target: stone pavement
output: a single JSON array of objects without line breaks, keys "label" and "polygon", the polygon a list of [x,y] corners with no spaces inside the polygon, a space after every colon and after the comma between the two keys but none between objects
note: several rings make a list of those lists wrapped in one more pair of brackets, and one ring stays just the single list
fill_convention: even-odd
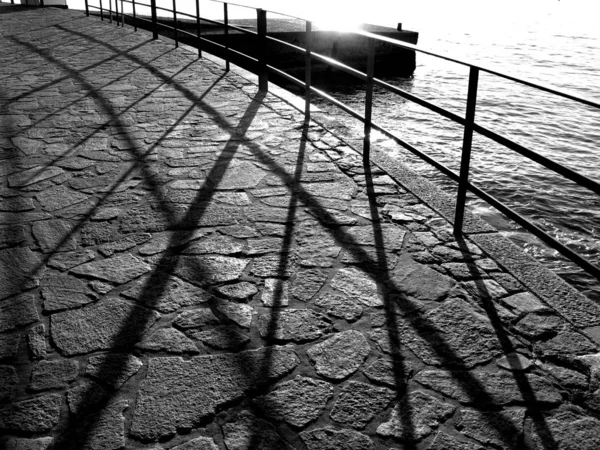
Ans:
[{"label": "stone pavement", "polygon": [[240,71],[225,73],[219,60],[199,59],[188,49],[174,49],[172,44],[71,11],[0,7],[0,351],[0,449],[193,449],[212,450],[349,449],[600,449],[600,308],[472,216],[468,221],[468,240],[454,241],[448,221],[453,206],[438,189],[376,151],[377,166],[365,169],[353,147],[315,122],[305,123],[303,114],[278,95],[259,93],[252,77]]}]

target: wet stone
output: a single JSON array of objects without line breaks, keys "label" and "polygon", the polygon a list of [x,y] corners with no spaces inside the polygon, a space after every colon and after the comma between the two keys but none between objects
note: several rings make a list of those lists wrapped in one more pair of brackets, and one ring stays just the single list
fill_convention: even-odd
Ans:
[{"label": "wet stone", "polygon": [[323,412],[327,403],[333,396],[333,388],[329,383],[297,375],[294,379],[279,384],[270,392],[266,395],[262,396],[256,398],[255,403],[261,412],[271,419],[278,420],[282,420],[295,427],[302,427],[310,422],[319,418]]},{"label": "wet stone", "polygon": [[67,401],[70,413],[77,415],[84,413],[94,409],[104,402],[109,398],[108,392],[100,385],[93,381],[89,381],[71,388],[67,393]]},{"label": "wet stone", "polygon": [[220,321],[208,307],[203,309],[196,309],[179,313],[173,321],[173,325],[181,329],[198,328],[214,325],[218,325]]},{"label": "wet stone", "polygon": [[0,402],[7,405],[12,398],[15,390],[19,383],[19,379],[15,370],[13,366],[4,365],[0,365]]},{"label": "wet stone", "polygon": [[338,429],[327,427],[303,432],[299,434],[301,438],[308,450],[374,450],[374,444],[368,436],[356,431],[348,429]]},{"label": "wet stone", "polygon": [[204,286],[216,283],[231,281],[238,279],[246,267],[249,261],[248,259],[238,258],[226,256],[200,255],[195,256],[182,256],[178,258],[178,264],[174,271],[174,273],[190,282]]},{"label": "wet stone", "polygon": [[[523,393],[515,374],[507,371],[488,372],[484,371],[457,371],[428,370],[419,372],[414,379],[425,387],[439,392],[445,396],[455,399],[464,404],[474,403],[478,404],[487,403],[495,405],[505,405],[519,403],[524,404],[529,400],[523,397]],[[533,392],[536,402],[548,404],[557,404],[562,402],[562,396],[549,380],[534,374],[524,374],[520,375],[527,380],[527,386]]]},{"label": "wet stone", "polygon": [[130,254],[116,256],[99,261],[89,262],[71,269],[71,272],[75,274],[95,278],[117,284],[124,284],[150,271],[151,267],[146,263]]},{"label": "wet stone", "polygon": [[266,307],[280,307],[287,306],[289,302],[288,294],[289,288],[288,282],[275,278],[269,278],[265,280],[265,285],[261,297],[262,304]]},{"label": "wet stone", "polygon": [[57,347],[66,355],[72,355],[83,354],[98,350],[105,350],[133,344],[138,341],[160,316],[158,313],[115,298],[100,301],[90,306],[58,313],[51,316],[51,336]]},{"label": "wet stone", "polygon": [[410,297],[423,301],[439,301],[444,298],[455,284],[454,280],[426,266],[415,262],[408,256],[400,259],[392,273],[390,279],[390,284],[393,289],[403,293]]},{"label": "wet stone", "polygon": [[250,305],[231,302],[224,300],[220,300],[217,304],[217,310],[227,317],[229,319],[238,325],[245,328],[250,328],[252,318],[255,313],[254,308]]},{"label": "wet stone", "polygon": [[[299,360],[291,346],[264,348],[237,353],[197,356],[186,361],[178,357],[163,358],[159,357],[150,359],[147,374],[138,393],[131,431],[132,435],[144,440],[154,439],[173,435],[178,428],[191,428],[203,419],[214,415],[217,407],[241,398],[251,389],[259,388],[284,376],[290,372],[299,364]],[[169,392],[169,396],[156,396],[160,392]],[[229,433],[224,426],[226,440]],[[244,367],[245,371],[240,371],[240,367]]]},{"label": "wet stone", "polygon": [[277,432],[274,426],[267,422],[257,418],[251,413],[247,411],[241,411],[234,419],[223,426],[224,441],[228,450],[252,450],[256,449],[265,450],[294,450],[294,448],[285,442]]},{"label": "wet stone", "polygon": [[33,439],[19,438],[8,438],[4,439],[0,438],[0,448],[3,448],[5,450],[47,450],[54,439],[51,437],[44,437],[42,438]]},{"label": "wet stone", "polygon": [[288,309],[288,310],[267,314],[259,315],[258,320],[258,327],[261,337],[270,340],[301,342],[315,340],[329,332],[332,326],[326,317],[309,309]]},{"label": "wet stone", "polygon": [[330,286],[337,291],[341,292],[354,301],[368,307],[379,307],[384,306],[381,297],[378,291],[377,283],[368,275],[364,272],[354,267],[350,267],[339,270],[331,281]]},{"label": "wet stone", "polygon": [[226,236],[217,235],[213,234],[192,243],[181,252],[185,254],[218,254],[225,255],[241,253],[244,247],[242,243]]},{"label": "wet stone", "polygon": [[33,295],[26,294],[4,301],[0,303],[0,333],[30,324],[38,320],[38,314],[35,305],[35,300]]},{"label": "wet stone", "polygon": [[143,277],[139,280],[130,288],[122,292],[123,296],[134,299],[145,304],[149,307],[164,313],[174,312],[183,307],[198,305],[209,301],[213,297],[203,289],[166,273],[158,272],[154,272],[153,274]]},{"label": "wet stone", "polygon": [[36,194],[35,196],[41,205],[43,210],[51,212],[65,208],[81,202],[88,199],[88,195],[68,189],[65,185],[60,185]]},{"label": "wet stone", "polygon": [[95,253],[91,250],[81,250],[83,251],[78,251],[63,253],[56,254],[51,257],[48,262],[48,266],[62,271],[65,271],[74,267],[85,263],[95,259]]},{"label": "wet stone", "polygon": [[362,333],[355,330],[348,330],[336,334],[324,341],[308,349],[307,354],[311,363],[315,366],[316,372],[320,375],[330,379],[339,380],[343,379],[355,372],[370,354],[371,350],[367,340]]},{"label": "wet stone", "polygon": [[238,350],[250,341],[249,337],[228,326],[224,325],[203,331],[196,329],[191,329],[185,330],[185,333],[194,340],[199,341],[211,347],[224,350]]},{"label": "wet stone", "polygon": [[363,314],[363,307],[353,298],[338,294],[330,291],[320,295],[314,302],[314,304],[324,309],[328,315],[342,318],[350,322],[356,321]]},{"label": "wet stone", "polygon": [[371,363],[370,365],[363,370],[363,372],[370,381],[387,385],[396,388],[400,382],[401,384],[413,376],[415,369],[414,364],[405,359],[395,364],[393,359],[383,358],[379,358]]},{"label": "wet stone", "polygon": [[149,336],[143,339],[140,343],[136,344],[136,348],[153,351],[163,351],[171,353],[197,353],[199,352],[193,341],[177,330],[172,328],[164,328],[158,330]]},{"label": "wet stone", "polygon": [[142,361],[133,355],[127,354],[107,354],[103,355],[93,356],[88,359],[86,370],[86,374],[91,376],[108,386],[114,389],[118,389],[137,372],[143,365]]},{"label": "wet stone", "polygon": [[9,247],[14,246],[24,241],[26,236],[26,231],[24,226],[14,224],[16,225],[0,226],[0,249],[5,247]]},{"label": "wet stone", "polygon": [[472,438],[488,446],[496,446],[507,450],[516,448],[519,437],[523,430],[523,423],[525,415],[525,409],[504,410],[497,412],[489,412],[471,409],[462,409],[460,412],[461,418],[457,425],[458,429],[467,436]]},{"label": "wet stone", "polygon": [[254,284],[249,282],[242,281],[231,285],[220,286],[216,288],[216,292],[226,297],[235,301],[246,301],[258,293],[258,290]]},{"label": "wet stone", "polygon": [[290,291],[293,298],[304,302],[309,302],[320,289],[328,278],[328,276],[326,272],[316,269],[310,269],[308,270],[299,270],[293,282]]},{"label": "wet stone", "polygon": [[338,423],[350,426],[354,428],[361,429],[365,427],[373,418],[377,414],[387,407],[396,395],[393,390],[383,387],[375,387],[368,384],[354,381],[349,381],[343,388],[337,398],[330,415],[331,419]]},{"label": "wet stone", "polygon": [[87,304],[93,301],[93,298],[87,295],[88,292],[85,286],[80,280],[62,273],[61,275],[48,275],[41,279],[41,293],[44,300],[44,311],[54,311],[73,308]]},{"label": "wet stone", "polygon": [[71,251],[76,249],[77,243],[72,235],[73,231],[72,226],[67,222],[63,220],[48,220],[44,221],[35,222],[32,227],[33,233],[40,247],[44,253]]},{"label": "wet stone", "polygon": [[119,240],[106,243],[100,246],[98,250],[102,255],[107,257],[112,255],[116,252],[121,252],[127,250],[150,240],[152,236],[147,233],[140,233],[128,235]]},{"label": "wet stone", "polygon": [[76,361],[66,360],[49,361],[41,360],[34,368],[31,375],[31,381],[29,388],[35,391],[39,391],[58,388],[63,388],[76,379],[78,375],[78,365]]},{"label": "wet stone", "polygon": [[[419,441],[432,433],[440,424],[454,413],[455,407],[421,391],[414,391],[405,396],[394,408],[388,421],[381,424],[376,431],[378,435],[386,437],[392,437],[404,441]],[[408,430],[406,424],[411,424]]]},{"label": "wet stone", "polygon": [[0,409],[0,429],[10,430],[14,431],[36,433],[49,431],[58,423],[60,414],[60,409],[62,401],[62,396],[57,394],[51,394],[15,403]]},{"label": "wet stone", "polygon": [[12,358],[16,356],[18,351],[18,347],[20,338],[20,335],[16,334],[17,335],[0,335],[0,359],[8,358]]}]

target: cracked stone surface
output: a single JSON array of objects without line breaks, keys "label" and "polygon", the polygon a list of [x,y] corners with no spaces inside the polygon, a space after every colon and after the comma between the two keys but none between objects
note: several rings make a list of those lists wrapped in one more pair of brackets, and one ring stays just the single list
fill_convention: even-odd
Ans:
[{"label": "cracked stone surface", "polygon": [[297,342],[308,341],[317,339],[328,332],[331,327],[330,322],[323,316],[309,309],[301,309],[297,310],[289,309],[285,311],[268,314],[259,315],[258,320],[258,328],[262,337],[282,341],[293,341]]},{"label": "cracked stone surface", "polygon": [[309,450],[374,450],[374,445],[371,439],[366,435],[351,429],[337,429],[328,427],[301,432],[300,437]]},{"label": "cracked stone surface", "polygon": [[68,386],[70,382],[75,380],[78,375],[78,365],[76,361],[66,360],[58,360],[56,361],[40,361],[35,367],[31,375],[31,381],[29,388],[35,391],[40,391],[49,389],[60,388]]},{"label": "cracked stone surface", "polygon": [[523,422],[525,415],[525,410],[521,409],[505,410],[500,412],[490,411],[492,412],[469,409],[464,409],[460,411],[461,419],[457,425],[462,433],[478,441],[487,446],[492,445],[505,449],[511,449],[515,448],[519,435],[523,429]]},{"label": "cracked stone surface", "polygon": [[307,354],[317,373],[325,377],[337,380],[342,379],[355,372],[365,360],[371,351],[368,341],[362,333],[354,330],[348,330],[334,335],[325,341],[315,345],[308,350]]},{"label": "cracked stone surface", "polygon": [[387,407],[395,396],[394,390],[382,387],[375,387],[365,383],[349,381],[344,387],[338,396],[331,412],[330,416],[335,422],[358,429],[364,428],[373,418],[377,414]]}]

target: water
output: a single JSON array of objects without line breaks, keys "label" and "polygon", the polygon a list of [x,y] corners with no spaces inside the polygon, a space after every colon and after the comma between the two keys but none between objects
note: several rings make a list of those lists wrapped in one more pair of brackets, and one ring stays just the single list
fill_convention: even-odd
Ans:
[{"label": "water", "polygon": [[[596,21],[600,7],[596,6],[597,0],[494,0],[483,2],[479,0],[422,0],[418,2],[399,0],[376,0],[348,5],[347,1],[307,0],[300,2],[283,2],[279,0],[238,0],[237,2],[305,17],[322,19],[334,26],[345,28],[355,23],[366,22],[395,27],[398,22],[420,33],[419,45],[532,80],[553,86],[596,101],[600,101],[600,31]],[[523,159],[484,138],[476,136],[474,140],[472,168],[472,181],[532,220],[560,241],[600,265],[600,198],[536,164]],[[487,74],[481,74],[476,119],[479,123],[587,176],[600,182],[600,112]],[[457,171],[463,132],[459,126],[416,105],[384,92],[375,92],[374,119],[453,169]],[[415,74],[409,79],[393,79],[388,81],[460,115],[464,115],[466,100],[468,68],[419,54]],[[470,200],[471,207],[511,239],[590,295],[600,299],[600,284],[517,227],[481,201]],[[355,86],[337,86],[334,95],[361,111],[365,91]],[[454,192],[455,186],[428,166],[414,162],[410,157],[390,147],[397,157],[405,159],[421,173]],[[222,6],[201,0],[202,13],[220,18]],[[230,6],[230,18],[251,17],[254,12]],[[195,12],[193,1],[177,0],[177,6]],[[158,0],[159,5],[171,7],[171,1]]]}]

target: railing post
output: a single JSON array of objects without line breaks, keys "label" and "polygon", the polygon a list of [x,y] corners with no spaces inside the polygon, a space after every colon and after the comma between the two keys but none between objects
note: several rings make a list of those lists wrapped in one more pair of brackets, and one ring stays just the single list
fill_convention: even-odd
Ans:
[{"label": "railing post", "polygon": [[471,156],[472,140],[476,105],[479,69],[475,67],[471,66],[470,70],[464,132],[459,183],[457,194],[454,227],[454,234],[457,238],[461,236],[464,217],[464,212],[469,174]]},{"label": "railing post", "polygon": [[201,44],[201,38],[200,17],[200,4],[199,0],[195,0],[196,6],[196,30],[198,38],[198,44],[197,42],[198,48],[198,57],[200,58],[202,57]]},{"label": "railing post", "polygon": [[[85,6],[86,16],[89,17],[89,9],[88,0],[85,0]],[[14,0],[10,0],[13,1],[14,3]]]},{"label": "railing post", "polygon": [[223,3],[224,11],[224,35],[225,51],[226,71],[228,72],[230,69],[230,64],[229,41],[229,36],[228,3]]},{"label": "railing post", "polygon": [[113,24],[112,23],[112,0],[109,0],[109,23]]},{"label": "railing post", "polygon": [[119,0],[115,0],[115,16],[117,26],[119,26],[119,4],[118,6]]},{"label": "railing post", "polygon": [[104,17],[103,10],[102,0],[99,0],[100,8],[100,12],[101,20],[104,21]]},{"label": "railing post", "polygon": [[124,11],[124,4],[123,0],[121,0],[121,27],[124,27],[125,14]]},{"label": "railing post", "polygon": [[154,40],[158,39],[158,32],[157,17],[156,0],[151,0],[151,10],[152,22],[153,30],[152,28],[153,34],[153,38]]},{"label": "railing post", "polygon": [[175,45],[177,49],[179,43],[178,38],[177,16],[176,11],[176,0],[173,0],[173,14],[174,26],[173,24],[175,36]]},{"label": "railing post", "polygon": [[134,25],[134,29],[137,33],[137,24],[136,9],[136,5],[135,0],[132,0],[133,16]]},{"label": "railing post", "polygon": [[259,86],[259,91],[268,92],[268,74],[266,64],[266,40],[267,22],[266,11],[261,9],[257,9],[257,21],[258,43],[258,64]]},{"label": "railing post", "polygon": [[372,38],[367,38],[367,74],[366,85],[365,108],[364,136],[363,151],[363,165],[365,166],[369,165],[370,157],[370,139],[372,124],[372,113],[373,91],[374,64],[375,54],[375,40]]},{"label": "railing post", "polygon": [[306,28],[305,47],[306,51],[305,66],[305,119],[306,121],[310,120],[311,87],[312,81],[312,58],[311,54],[312,48],[312,22],[308,21],[306,23]]}]

